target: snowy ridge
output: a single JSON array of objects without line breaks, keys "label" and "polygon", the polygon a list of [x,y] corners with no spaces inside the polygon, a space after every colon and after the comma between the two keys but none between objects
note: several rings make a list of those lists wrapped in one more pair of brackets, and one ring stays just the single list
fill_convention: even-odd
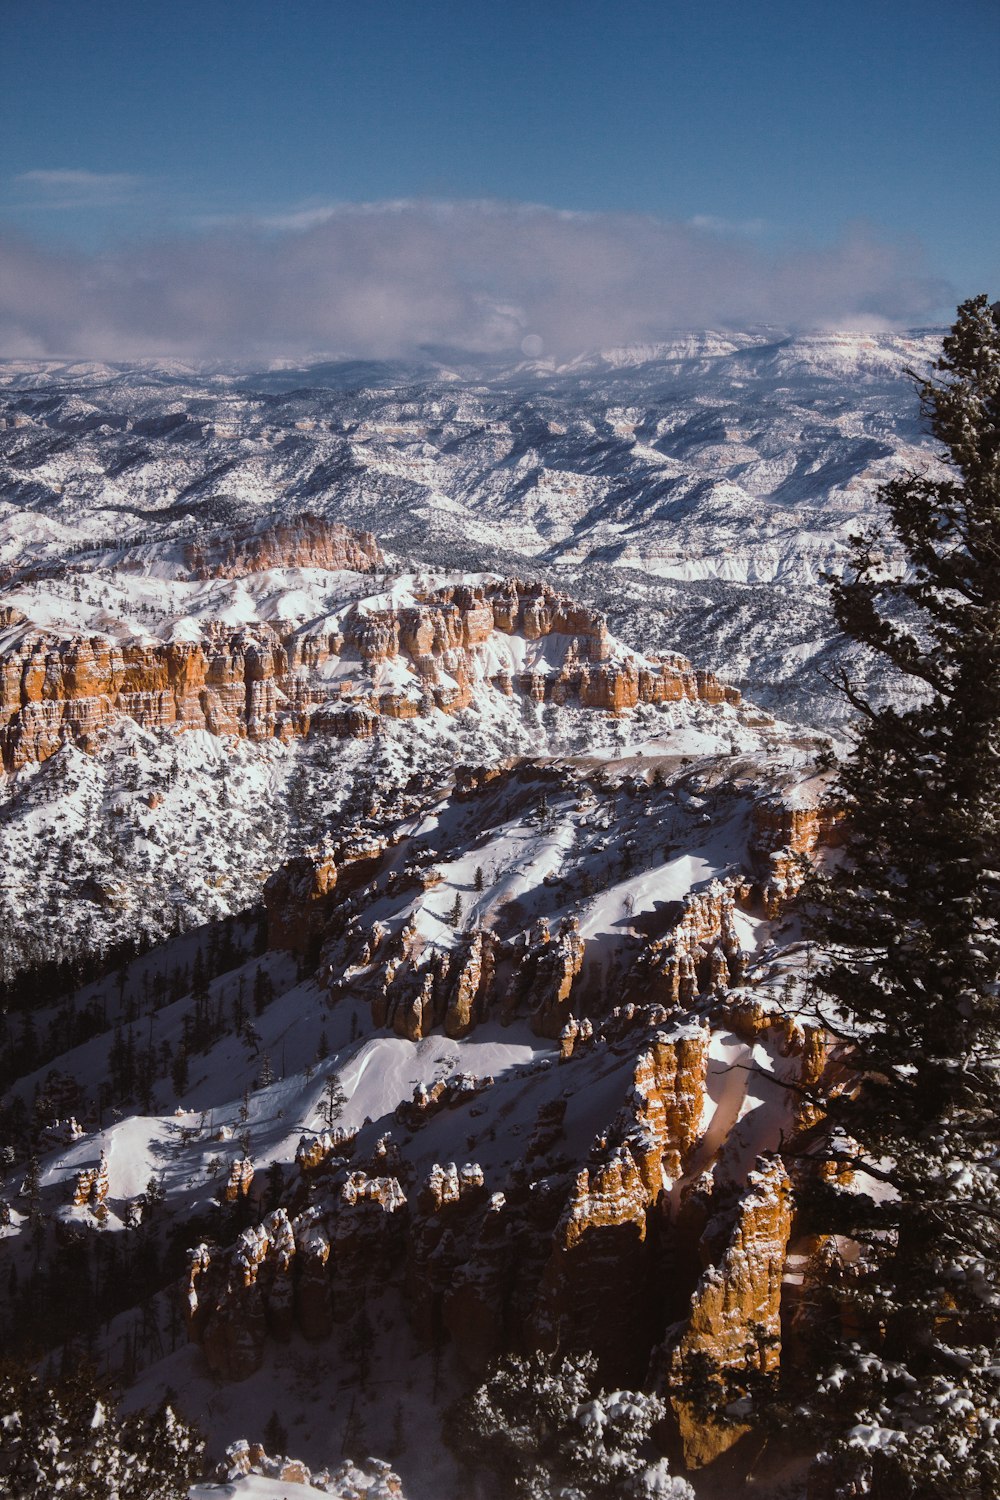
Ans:
[{"label": "snowy ridge", "polygon": [[[666,1184],[676,1200],[713,1175],[724,1205],[763,1152],[773,1150],[795,1125],[791,1094],[768,1080],[798,1077],[802,1032],[787,1014],[786,977],[798,971],[794,922],[763,920],[748,893],[733,913],[744,976],[728,993],[707,993],[676,1017],[629,1007],[600,1020],[628,991],[628,974],[677,920],[677,908],[754,869],[751,835],[756,776],[797,784],[811,752],[788,747],[775,730],[741,728],[730,710],[729,731],[743,735],[744,751],[734,756],[663,729],[652,738],[559,767],[525,768],[470,790],[427,789],[396,824],[385,810],[369,815],[368,827],[397,830],[381,875],[333,906],[317,968],[278,948],[248,957],[252,931],[233,929],[234,948],[213,976],[212,931],[188,932],[74,996],[72,1011],[102,1016],[96,1035],[24,1072],[4,1099],[61,1091],[84,1133],[41,1153],[39,1193],[50,1231],[92,1247],[166,1240],[176,1227],[181,1246],[234,1241],[239,1223],[260,1224],[279,1180],[289,1216],[303,1203],[302,1140],[324,1142],[329,1078],[339,1081],[336,1136],[350,1143],[351,1159],[317,1169],[337,1194],[345,1172],[392,1180],[413,1226],[416,1268],[434,1221],[420,1184],[453,1196],[455,1234],[479,1203],[514,1203],[525,1159],[560,1192],[568,1193],[596,1138],[622,1139],[615,1152],[676,1150],[657,1122],[671,1048],[695,1070],[676,1083],[696,1127],[682,1167]],[[201,1413],[216,1455],[239,1431],[259,1435],[275,1406],[297,1413],[287,1446],[314,1469],[334,1468],[342,1442],[357,1464],[365,1451],[389,1454],[411,1500],[456,1493],[452,1459],[430,1434],[467,1376],[452,1354],[434,1378],[435,1356],[416,1326],[411,1282],[397,1268],[378,1283],[344,1281],[350,1307],[364,1306],[371,1331],[363,1374],[352,1320],[336,1322],[323,1340],[263,1341],[259,1366],[237,1385],[219,1384],[199,1343],[187,1343],[177,1323],[178,1290],[172,1285],[154,1296],[156,1333],[127,1305],[114,1312],[107,1334],[109,1358],[133,1362],[131,1401],[149,1401],[168,1385],[185,1411]],[[413,933],[415,970],[423,973],[479,930],[494,933],[515,954],[545,920],[553,932],[573,915],[584,946],[574,1008],[592,1014],[595,1037],[559,1042],[537,1035],[525,1016],[486,1015],[463,1037],[432,1028],[416,1042],[374,1023],[364,953],[377,928],[384,946]],[[0,1237],[18,1265],[31,1254],[21,1168],[0,1190],[13,1209]],[[407,1126],[401,1107],[464,1075],[482,1084]],[[104,1154],[107,1196],[75,1208],[68,1202],[75,1180]],[[126,1093],[132,1043],[155,1058],[145,1107]],[[644,1212],[620,1203],[613,1175],[595,1180],[590,1213]],[[245,1149],[253,1163],[248,1198],[217,1206]],[[340,1276],[362,1275],[350,1246],[351,1209],[339,1208]],[[35,1012],[38,1036],[49,1037],[62,1009]],[[237,1493],[275,1495],[263,1477],[237,1483]],[[252,1226],[247,1268],[270,1251]],[[205,999],[184,988],[207,962]],[[197,1280],[198,1298],[212,1308],[209,1274]],[[418,867],[435,874],[427,883],[398,878]],[[584,1237],[592,1232],[579,1210],[567,1220]],[[219,1017],[200,1041],[198,1016]],[[377,1267],[383,1254],[373,1242],[364,1259]]]},{"label": "snowy ridge", "polygon": [[842,566],[846,537],[869,517],[876,486],[901,471],[939,472],[934,451],[921,432],[907,370],[923,370],[939,351],[939,332],[919,329],[910,334],[689,335],[646,349],[607,352],[564,369],[459,362],[444,381],[441,366],[338,366],[239,374],[185,369],[8,366],[0,406],[0,566],[64,557],[79,546],[109,547],[125,529],[169,540],[308,511],[372,531],[404,560],[543,575],[598,602],[631,596],[637,625],[646,633],[665,608],[673,619],[673,645],[715,670],[726,669],[711,647],[735,612],[743,635],[802,634],[804,653],[795,660],[756,650],[740,685],[751,696],[808,719],[810,691],[832,700],[809,664],[829,651],[830,624],[818,575]]}]

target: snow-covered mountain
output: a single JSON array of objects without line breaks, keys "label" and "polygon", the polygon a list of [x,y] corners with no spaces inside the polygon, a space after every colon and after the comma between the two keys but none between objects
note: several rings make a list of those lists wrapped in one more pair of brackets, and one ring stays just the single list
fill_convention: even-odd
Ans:
[{"label": "snow-covered mountain", "polygon": [[[689,1398],[692,1377],[757,1380],[809,1335],[809,1284],[824,1273],[824,1245],[794,1213],[783,1152],[816,1124],[798,1092],[837,1061],[811,1007],[808,949],[792,903],[808,859],[829,857],[837,825],[817,763],[843,726],[817,667],[872,670],[833,636],[820,571],[840,566],[849,532],[877,521],[873,493],[887,476],[940,463],[921,433],[906,368],[927,369],[938,334],[779,337],[764,333],[681,337],[646,349],[608,350],[565,367],[487,364],[440,353],[419,362],[262,370],[12,363],[0,367],[0,1213],[0,1334],[16,1350],[90,1352],[141,1404],[169,1392],[206,1429],[215,1459],[238,1437],[292,1454],[298,1467],[237,1446],[223,1471],[243,1492],[273,1499],[308,1478],[334,1495],[398,1496],[397,1468],[410,1500],[457,1500],[468,1488],[448,1441],[451,1405],[504,1350],[595,1350],[608,1388],[645,1386],[664,1401],[673,1463],[715,1495],[712,1463],[742,1435],[738,1415],[706,1421]],[[762,1469],[782,1483],[809,1450],[796,1434]]]},{"label": "snow-covered mountain", "polygon": [[441,357],[407,364],[352,364],[248,373],[134,366],[0,365],[0,568],[64,558],[75,548],[113,548],[122,537],[186,538],[306,512],[375,533],[384,549],[403,561],[542,576],[610,611],[612,628],[634,643],[681,650],[787,716],[828,718],[833,698],[811,666],[830,664],[830,625],[818,573],[839,567],[847,534],[868,518],[877,483],[904,470],[937,471],[937,459],[921,430],[908,370],[925,371],[939,348],[939,332],[921,329],[908,335],[837,333],[794,338],[762,334],[689,336],[647,348],[609,351],[560,368],[530,361],[513,367]]},{"label": "snow-covered mountain", "polygon": [[[289,1451],[317,1471],[371,1451],[389,1457],[415,1500],[461,1494],[462,1480],[440,1436],[448,1407],[491,1356],[523,1337],[584,1340],[605,1358],[609,1380],[641,1382],[652,1359],[672,1390],[681,1451],[695,1467],[728,1440],[700,1432],[670,1371],[690,1357],[738,1361],[726,1314],[709,1311],[694,1243],[711,1220],[711,1275],[737,1277],[749,1320],[776,1331],[785,1255],[798,1265],[783,1171],[753,1163],[808,1124],[787,1084],[813,1077],[825,1054],[803,1004],[805,951],[783,902],[796,881],[795,854],[824,833],[811,743],[728,703],[702,704],[694,718],[636,709],[604,750],[419,776],[370,800],[362,816],[329,819],[325,839],[281,868],[267,883],[265,919],[219,921],[176,937],[6,1024],[2,1129],[17,1158],[0,1191],[10,1210],[0,1247],[14,1274],[4,1313],[8,1338],[89,1341],[128,1382],[133,1404],[172,1395],[206,1430],[216,1456],[237,1436],[258,1439],[277,1412]],[[685,1225],[681,1239],[664,1240],[670,1199]],[[687,1342],[668,1331],[695,1298]]]}]

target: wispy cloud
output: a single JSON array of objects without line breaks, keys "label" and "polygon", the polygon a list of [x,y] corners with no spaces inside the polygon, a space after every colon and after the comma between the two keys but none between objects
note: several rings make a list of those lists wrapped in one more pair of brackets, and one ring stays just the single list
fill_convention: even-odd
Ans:
[{"label": "wispy cloud", "polygon": [[714,215],[699,214],[686,221],[691,228],[732,235],[755,236],[763,234],[767,227],[766,222],[759,218],[736,220]]},{"label": "wispy cloud", "polygon": [[18,174],[12,178],[13,187],[22,194],[21,206],[55,209],[93,208],[113,206],[132,199],[143,187],[146,181],[140,176],[126,173],[102,173],[81,169],[35,169]]},{"label": "wispy cloud", "polygon": [[790,327],[884,327],[926,320],[952,299],[949,289],[929,276],[918,247],[896,245],[858,227],[830,248],[776,251],[705,225],[669,223],[645,217],[569,213],[532,204],[402,202],[353,205],[310,205],[248,221],[220,225],[187,238],[137,244],[95,255],[44,252],[23,238],[0,239],[0,347],[4,352],[127,358],[164,353],[193,358],[295,356],[325,352],[385,357],[434,342],[487,352],[523,346],[564,357],[589,348],[653,339],[670,329],[767,323]]}]

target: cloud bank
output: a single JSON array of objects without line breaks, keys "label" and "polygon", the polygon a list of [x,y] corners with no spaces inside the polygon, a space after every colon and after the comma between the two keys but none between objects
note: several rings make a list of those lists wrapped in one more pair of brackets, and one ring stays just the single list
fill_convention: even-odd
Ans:
[{"label": "cloud bank", "polygon": [[704,221],[677,225],[643,217],[573,214],[542,207],[493,203],[404,203],[305,208],[285,216],[211,226],[196,236],[133,244],[100,254],[55,253],[13,236],[0,236],[0,353],[7,357],[246,359],[327,355],[389,357],[431,344],[489,353],[527,346],[562,359],[593,348],[652,340],[672,329],[776,324],[786,328],[891,327],[927,321],[951,300],[948,288],[928,275],[918,248],[894,245],[863,229],[852,230],[831,248],[772,252]]}]

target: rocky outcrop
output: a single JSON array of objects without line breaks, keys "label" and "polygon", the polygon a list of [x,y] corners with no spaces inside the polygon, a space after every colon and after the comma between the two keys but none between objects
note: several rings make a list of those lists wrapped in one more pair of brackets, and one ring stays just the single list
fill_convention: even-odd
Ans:
[{"label": "rocky outcrop", "polygon": [[85,1168],[78,1172],[74,1181],[71,1200],[74,1205],[80,1207],[95,1207],[103,1203],[107,1196],[110,1185],[108,1160],[102,1151],[97,1167]]},{"label": "rocky outcrop", "polygon": [[352,1317],[370,1293],[378,1289],[399,1257],[404,1243],[407,1219],[407,1197],[396,1178],[369,1178],[362,1171],[350,1174],[341,1191],[331,1234],[332,1293],[335,1318],[342,1320]]},{"label": "rocky outcrop", "polygon": [[253,1162],[248,1158],[236,1159],[231,1163],[228,1178],[222,1193],[223,1201],[229,1203],[235,1203],[241,1198],[247,1197],[253,1182],[254,1174]]},{"label": "rocky outcrop", "polygon": [[[491,1014],[506,1022],[527,1014],[536,1034],[559,1042],[566,1058],[572,1055],[576,1041],[589,1036],[583,980],[586,946],[575,915],[562,918],[555,930],[545,918],[505,939],[489,928],[456,936],[449,952],[428,948],[415,923],[407,922],[392,935],[379,923],[365,930],[359,904],[346,898],[366,885],[370,895],[381,888],[380,861],[391,844],[363,830],[347,831],[340,840],[288,862],[265,885],[270,945],[317,958],[317,943],[325,939],[320,968],[325,974],[328,954],[337,954],[333,967],[347,975],[334,989],[367,996],[374,1024],[417,1042],[438,1027],[451,1037],[463,1038]],[[723,994],[743,979],[746,961],[737,930],[737,904],[748,902],[753,887],[749,879],[730,877],[687,895],[665,936],[645,944],[622,983],[644,1025],[652,1002],[666,1015],[678,1013],[701,994]],[[387,873],[383,886],[390,895],[410,886],[430,889],[442,879],[433,867],[410,865]]]},{"label": "rocky outcrop", "polygon": [[[749,1377],[777,1368],[782,1286],[791,1222],[790,1187],[780,1159],[761,1159],[744,1195],[714,1183],[712,1158],[704,1158],[710,1031],[706,1022],[667,1023],[662,1007],[626,1006],[593,1031],[589,1044],[549,1076],[568,1081],[559,1095],[545,1094],[522,1158],[495,1184],[476,1162],[436,1164],[406,1202],[407,1165],[396,1144],[383,1137],[359,1171],[346,1154],[357,1142],[328,1135],[303,1139],[284,1207],[243,1233],[229,1252],[202,1245],[189,1256],[188,1325],[214,1373],[238,1380],[259,1367],[266,1337],[286,1338],[294,1325],[308,1338],[325,1338],[353,1317],[369,1297],[397,1286],[408,1318],[420,1339],[435,1348],[448,1340],[463,1364],[476,1373],[507,1348],[593,1349],[607,1381],[642,1384],[650,1369],[670,1402],[676,1438],[689,1467],[708,1463],[741,1435],[740,1408],[727,1409]],[[575,1068],[601,1077],[600,1048],[617,1069],[616,1053],[631,1050],[633,1058],[620,1108],[582,1165],[571,1160],[567,1122]],[[398,1114],[408,1129],[477,1093],[478,1081],[458,1079],[426,1087]],[[806,1032],[788,1032],[788,1055],[800,1056],[804,1074],[818,1065]],[[775,1018],[763,1013],[740,1022],[761,1037]]]},{"label": "rocky outcrop", "polygon": [[[404,607],[362,603],[349,607],[335,630],[208,627],[198,641],[125,641],[98,636],[61,639],[26,625],[14,631],[15,643],[0,660],[0,755],[8,770],[50,757],[67,738],[89,749],[105,727],[123,715],[148,728],[196,728],[258,740],[315,735],[370,737],[380,717],[404,718],[468,708],[476,693],[489,687],[542,700],[618,712],[641,703],[690,699],[738,703],[740,695],[676,655],[644,659],[611,644],[603,618],[546,587],[509,580],[503,583],[446,587]],[[225,577],[270,566],[377,566],[373,539],[305,521],[211,547],[191,546],[189,564],[198,577]],[[552,636],[553,648],[532,667],[517,672],[492,669],[484,645],[494,636],[517,633],[532,643]],[[389,662],[403,666],[386,682],[384,669]]]},{"label": "rocky outcrop", "polygon": [[[686,1466],[696,1469],[713,1461],[749,1430],[739,1418],[741,1380],[776,1370],[780,1359],[780,1303],[785,1259],[792,1223],[789,1180],[780,1160],[761,1161],[748,1179],[748,1189],[740,1203],[732,1235],[720,1259],[706,1270],[692,1299],[690,1315],[657,1360]],[[692,1389],[700,1392],[697,1401],[690,1396]]]},{"label": "rocky outcrop", "polygon": [[526,996],[530,999],[532,1029],[537,1035],[558,1040],[572,1015],[571,998],[574,985],[582,969],[586,947],[580,935],[578,918],[571,916],[561,920],[556,936],[551,936],[548,921],[541,920],[531,935],[526,952],[505,999],[505,1012],[512,1016],[516,1006]]},{"label": "rocky outcrop", "polygon": [[699,1138],[705,1103],[710,1033],[708,1027],[694,1024],[669,1032],[656,1032],[636,1061],[631,1094],[617,1125],[636,1163],[650,1203],[680,1175],[683,1165]]},{"label": "rocky outcrop", "polygon": [[369,1457],[360,1469],[351,1461],[344,1462],[332,1471],[325,1469],[313,1472],[302,1461],[278,1455],[268,1455],[262,1445],[242,1439],[228,1446],[224,1459],[218,1466],[216,1476],[220,1483],[228,1486],[250,1475],[264,1476],[284,1485],[306,1486],[339,1500],[404,1500],[401,1480],[388,1463]]},{"label": "rocky outcrop", "polygon": [[689,893],[681,904],[675,923],[664,937],[645,946],[629,977],[627,992],[643,1003],[656,1002],[666,1007],[687,1006],[704,990],[726,988],[742,978],[746,962],[735,925],[736,906],[750,897],[751,883],[743,878],[713,880],[704,890]]},{"label": "rocky outcrop", "polygon": [[[573,1017],[574,991],[583,966],[585,947],[575,916],[563,919],[554,935],[544,918],[530,932],[504,942],[490,930],[479,930],[459,938],[450,952],[428,951],[415,928],[405,925],[392,941],[380,948],[378,960],[358,982],[371,999],[373,1025],[390,1027],[398,1034],[416,1042],[439,1026],[451,1037],[464,1037],[496,1009],[505,1024],[527,1011],[535,1034],[559,1040]],[[420,872],[416,878],[428,888],[436,872]]]},{"label": "rocky outcrop", "polygon": [[560,1061],[569,1061],[575,1053],[578,1047],[585,1046],[593,1041],[594,1037],[593,1023],[587,1018],[579,1020],[571,1016],[564,1026],[559,1036],[560,1052]]},{"label": "rocky outcrop", "polygon": [[[228,1253],[201,1245],[189,1256],[188,1325],[214,1371],[238,1379],[259,1366],[265,1336],[286,1337],[293,1320],[307,1337],[323,1337],[402,1270],[407,1314],[420,1336],[431,1343],[450,1336],[463,1363],[478,1370],[501,1349],[529,1342],[596,1348],[614,1371],[639,1378],[655,1336],[659,1242],[663,1227],[662,1193],[695,1144],[704,1101],[707,1036],[696,1026],[648,1034],[637,1052],[625,1103],[588,1165],[575,1171],[564,1154],[565,1098],[543,1104],[524,1156],[497,1192],[476,1163],[435,1165],[408,1206],[398,1178],[353,1171],[330,1137],[304,1138],[296,1157],[312,1200],[296,1214],[280,1209],[243,1234]],[[438,1110],[473,1099],[488,1081],[456,1077],[440,1087],[428,1086],[404,1111],[411,1129]],[[405,1172],[394,1144],[383,1140],[373,1164]],[[299,1201],[293,1180],[288,1202]]]},{"label": "rocky outcrop", "polygon": [[336,1161],[345,1161],[354,1154],[357,1132],[335,1127],[332,1131],[325,1131],[316,1136],[301,1135],[294,1160],[301,1173],[308,1176]]},{"label": "rocky outcrop", "polygon": [[325,1337],[335,1321],[353,1316],[371,1290],[377,1289],[402,1252],[406,1198],[398,1181],[345,1170],[326,1200],[291,1218],[284,1208],[277,1209],[259,1224],[244,1231],[228,1252],[203,1243],[189,1253],[184,1305],[189,1336],[201,1345],[212,1372],[232,1380],[244,1379],[260,1367],[266,1337],[287,1338],[296,1322],[307,1337]]},{"label": "rocky outcrop", "polygon": [[371,879],[390,841],[362,830],[349,830],[338,839],[286,862],[264,883],[264,901],[267,917],[269,947],[307,954],[324,933],[334,907]]},{"label": "rocky outcrop", "polygon": [[467,1073],[458,1073],[446,1079],[440,1079],[432,1084],[417,1084],[411,1101],[401,1101],[395,1112],[397,1120],[412,1130],[419,1129],[437,1114],[446,1109],[452,1109],[472,1101],[485,1090],[493,1086],[494,1079],[489,1075],[482,1077]]},{"label": "rocky outcrop", "polygon": [[407,1259],[407,1310],[415,1328],[429,1342],[439,1340],[444,1330],[444,1303],[450,1296],[456,1273],[464,1259],[469,1241],[474,1238],[473,1225],[477,1226],[488,1198],[482,1167],[468,1162],[459,1169],[454,1163],[434,1166],[416,1196]]},{"label": "rocky outcrop", "polygon": [[661,1302],[655,1283],[661,1273],[660,1246],[668,1221],[665,1195],[699,1139],[705,1101],[709,1035],[707,1028],[694,1026],[669,1033],[656,1031],[637,1057],[628,1098],[605,1140],[597,1143],[591,1163],[576,1175],[557,1228],[534,1308],[533,1325],[540,1346],[590,1348],[599,1355],[611,1380],[638,1381],[646,1370],[652,1339],[650,1310]]},{"label": "rocky outcrop", "polygon": [[824,787],[818,786],[814,800],[805,800],[800,792],[787,798],[778,793],[754,802],[749,852],[761,874],[759,893],[765,915],[772,917],[779,915],[801,888],[814,853],[820,845],[834,845],[839,841],[843,811],[822,800]]},{"label": "rocky outcrop", "polygon": [[347,570],[366,573],[384,566],[385,560],[374,536],[368,532],[355,532],[338,523],[331,523],[311,514],[302,514],[263,530],[239,532],[232,536],[209,542],[188,542],[183,547],[183,563],[190,577],[197,580],[236,578],[275,568],[314,568],[329,571]]},{"label": "rocky outcrop", "polygon": [[797,1059],[792,1124],[796,1132],[810,1128],[817,1123],[822,1112],[812,1100],[819,1095],[819,1084],[826,1078],[826,1092],[834,1085],[830,1076],[836,1045],[823,1028],[805,1022],[789,1012],[785,1005],[765,1004],[759,993],[752,990],[737,989],[720,997],[712,1009],[713,1021],[724,1026],[749,1045],[766,1038],[779,1056]]},{"label": "rocky outcrop", "polygon": [[640,1168],[628,1145],[611,1146],[601,1158],[578,1173],[554,1237],[552,1249],[539,1290],[533,1321],[534,1338],[544,1348],[590,1348],[598,1355],[611,1381],[637,1379],[648,1352],[649,1307],[653,1299],[654,1260],[651,1251],[650,1196]]},{"label": "rocky outcrop", "polygon": [[469,1033],[486,1007],[493,990],[495,976],[496,940],[492,933],[477,931],[472,936],[454,969],[453,987],[444,1018],[444,1030],[449,1037],[460,1039]]}]

